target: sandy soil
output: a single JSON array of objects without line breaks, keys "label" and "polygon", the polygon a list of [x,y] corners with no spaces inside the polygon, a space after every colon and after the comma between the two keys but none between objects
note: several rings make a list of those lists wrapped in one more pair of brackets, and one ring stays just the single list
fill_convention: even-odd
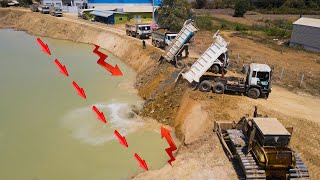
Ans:
[{"label": "sandy soil", "polygon": [[[111,30],[69,21],[35,13],[28,13],[20,11],[11,11],[0,9],[0,27],[11,27],[37,35],[70,40],[87,43],[97,43],[122,59],[139,72],[135,86],[138,90],[140,96],[146,100],[141,114],[147,117],[151,117],[161,123],[175,128],[177,136],[183,143],[175,153],[177,160],[173,162],[173,167],[167,165],[161,169],[142,173],[134,178],[139,179],[238,179],[234,166],[227,158],[217,137],[212,130],[214,121],[219,120],[231,121],[238,120],[245,114],[252,114],[254,106],[258,105],[260,113],[277,118],[285,125],[294,127],[291,145],[300,155],[308,167],[312,179],[320,179],[320,152],[319,148],[320,140],[319,131],[320,125],[319,116],[319,98],[314,96],[293,93],[276,85],[268,100],[263,99],[253,100],[248,97],[228,94],[219,95],[211,93],[204,93],[197,91],[191,91],[187,84],[183,81],[175,85],[174,81],[179,71],[167,63],[158,65],[156,60],[162,52],[157,49],[148,46],[147,50],[132,47],[139,47],[140,41],[118,34]],[[222,32],[231,42],[232,55],[241,53],[241,61],[251,62],[246,58],[255,55],[262,56],[263,60],[275,66],[276,70],[280,67],[286,67],[287,77],[297,78],[293,76],[302,71],[307,74],[306,85],[314,84],[315,92],[319,92],[319,63],[311,60],[319,55],[293,50],[286,50],[283,54],[261,43],[248,39],[234,36],[232,32]],[[199,32],[196,38],[196,43],[193,47],[195,52],[200,52],[212,43],[211,34],[207,32]],[[275,83],[291,89],[287,84],[295,85],[283,77],[282,82]],[[308,76],[308,72],[313,75]]]},{"label": "sandy soil", "polygon": [[[227,39],[225,40],[230,41],[229,52],[231,60],[231,71],[239,72],[243,64],[256,63],[264,63],[274,67],[273,79],[273,83],[284,87],[295,92],[306,92],[315,95],[320,95],[320,53],[312,53],[296,49],[286,48],[281,46],[265,44],[259,40],[238,36],[237,32],[225,31],[221,34]],[[195,36],[195,45],[192,50],[196,53],[201,54],[212,44],[213,40],[212,38],[207,38],[213,36],[214,32],[200,31]],[[303,82],[301,84],[302,73],[304,76]],[[283,69],[282,78],[281,80],[281,73]]]}]

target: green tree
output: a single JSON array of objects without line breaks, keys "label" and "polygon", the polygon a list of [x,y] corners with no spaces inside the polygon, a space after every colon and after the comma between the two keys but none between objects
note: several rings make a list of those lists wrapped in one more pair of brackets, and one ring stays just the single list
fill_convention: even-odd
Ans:
[{"label": "green tree", "polygon": [[162,4],[158,10],[159,15],[158,16],[158,24],[162,27],[166,27],[173,31],[178,31],[182,28],[183,24],[187,19],[191,18],[192,14],[191,9],[191,5],[185,0],[163,0]]},{"label": "green tree", "polygon": [[196,0],[197,4],[198,4],[198,8],[200,8],[200,9],[205,7],[207,4],[207,0]]},{"label": "green tree", "polygon": [[301,9],[305,7],[305,1],[303,0],[286,0],[286,1],[283,6],[286,7],[290,8],[294,8]]},{"label": "green tree", "polygon": [[235,5],[234,13],[234,17],[243,17],[246,12],[248,11],[249,7],[249,1],[247,0],[238,0]]},{"label": "green tree", "polygon": [[3,0],[1,1],[0,2],[0,7],[6,7],[8,5],[8,1],[7,0]]},{"label": "green tree", "polygon": [[33,4],[32,0],[18,0],[20,6],[28,7],[29,5]]}]

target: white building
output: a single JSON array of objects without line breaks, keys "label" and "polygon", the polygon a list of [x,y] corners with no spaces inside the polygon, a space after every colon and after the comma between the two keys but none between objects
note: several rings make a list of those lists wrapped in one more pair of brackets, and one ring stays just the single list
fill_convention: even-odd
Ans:
[{"label": "white building", "polygon": [[302,17],[293,23],[293,29],[290,42],[290,46],[302,46],[304,49],[317,52],[320,52],[320,19],[318,19]]},{"label": "white building", "polygon": [[59,6],[61,7],[62,5],[62,0],[42,0],[42,4],[45,5],[52,6],[50,5]]}]

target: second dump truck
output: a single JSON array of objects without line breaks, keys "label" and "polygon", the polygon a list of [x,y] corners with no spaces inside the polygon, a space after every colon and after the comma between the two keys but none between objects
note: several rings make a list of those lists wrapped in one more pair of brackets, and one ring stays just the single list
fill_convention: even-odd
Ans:
[{"label": "second dump truck", "polygon": [[172,41],[176,38],[177,34],[169,31],[166,29],[159,29],[154,31],[153,31],[151,35],[152,37],[152,45],[159,48],[164,48],[172,43]]},{"label": "second dump truck", "polygon": [[126,34],[129,36],[136,37],[140,39],[143,38],[149,38],[151,35],[151,29],[150,24],[141,24],[131,23],[127,23],[126,26]]},{"label": "second dump truck", "polygon": [[272,75],[272,70],[267,64],[262,64],[252,63],[250,65],[245,78],[231,76],[227,77],[210,75],[204,75],[205,71],[200,73],[200,75],[198,71],[192,71],[192,66],[191,69],[181,73],[182,77],[184,77],[193,87],[195,89],[199,88],[200,91],[204,92],[208,92],[212,90],[213,92],[218,94],[222,94],[226,91],[231,91],[240,93],[245,94],[249,97],[255,99],[259,98],[261,96],[267,98],[271,92],[272,86],[271,87]]},{"label": "second dump truck", "polygon": [[186,56],[188,56],[188,49],[189,43],[191,39],[198,30],[194,23],[190,18],[189,20],[185,21],[185,22],[182,28],[178,34],[176,36],[172,42],[167,49],[162,57],[162,59],[164,58],[165,60],[169,62],[173,62],[177,68],[182,68],[186,65],[183,62],[178,59],[178,56],[182,55],[182,53],[185,49],[186,53]]}]

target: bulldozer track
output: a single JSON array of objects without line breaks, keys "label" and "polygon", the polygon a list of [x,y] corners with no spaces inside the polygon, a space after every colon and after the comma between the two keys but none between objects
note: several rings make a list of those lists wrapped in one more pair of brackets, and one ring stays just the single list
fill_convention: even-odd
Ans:
[{"label": "bulldozer track", "polygon": [[310,178],[310,177],[307,167],[303,162],[302,160],[297,153],[294,153],[294,155],[296,159],[296,167],[292,169],[289,169],[289,179],[294,179],[292,180],[296,179],[303,180],[301,179],[309,180]]},{"label": "bulldozer track", "polygon": [[229,136],[233,149],[242,169],[245,176],[245,179],[266,179],[266,175],[265,170],[260,167],[252,156],[252,154],[250,153],[246,154],[247,146],[247,138],[246,138],[241,130],[233,129],[228,129],[227,131],[227,135]]}]

